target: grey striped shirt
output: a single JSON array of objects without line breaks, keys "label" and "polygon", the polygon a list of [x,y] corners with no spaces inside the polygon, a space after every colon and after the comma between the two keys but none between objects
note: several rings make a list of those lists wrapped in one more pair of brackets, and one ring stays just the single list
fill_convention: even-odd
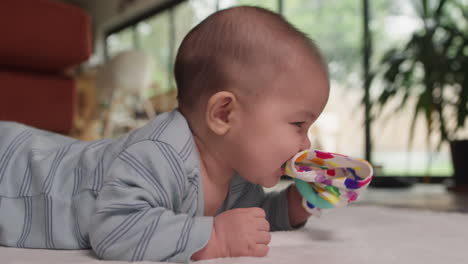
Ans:
[{"label": "grey striped shirt", "polygon": [[[176,110],[158,116],[143,127],[135,130],[117,139],[108,139],[91,142],[85,142],[11,122],[0,122],[0,244],[15,247],[65,249],[92,248],[99,258],[135,261],[146,260],[184,262],[189,261],[192,254],[205,246],[210,236],[213,217],[203,216],[203,196],[199,157],[188,123],[181,113]],[[232,208],[257,206],[265,208],[272,230],[291,230],[288,217],[286,191],[265,194],[261,186],[251,184],[236,174],[231,182],[228,196],[218,213]]]}]

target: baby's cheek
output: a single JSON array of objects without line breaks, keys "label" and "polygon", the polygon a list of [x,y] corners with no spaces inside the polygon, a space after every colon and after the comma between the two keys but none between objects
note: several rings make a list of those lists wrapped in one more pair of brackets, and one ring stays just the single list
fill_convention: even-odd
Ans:
[{"label": "baby's cheek", "polygon": [[288,143],[289,150],[295,154],[303,150],[302,148],[304,147],[304,139],[305,139],[302,134],[297,133],[293,136],[292,136]]},{"label": "baby's cheek", "polygon": [[282,164],[294,156],[299,150],[299,142],[297,134],[294,133],[289,129],[278,128],[266,134],[263,142],[262,147],[257,149],[262,152],[258,153],[259,162],[266,165],[263,166],[268,166],[272,169],[276,169],[280,168]]},{"label": "baby's cheek", "polygon": [[285,140],[284,141],[280,141],[277,143],[279,146],[276,157],[277,158],[277,162],[282,164],[290,159],[296,154],[300,151],[299,150],[297,143],[293,141],[289,141]]}]

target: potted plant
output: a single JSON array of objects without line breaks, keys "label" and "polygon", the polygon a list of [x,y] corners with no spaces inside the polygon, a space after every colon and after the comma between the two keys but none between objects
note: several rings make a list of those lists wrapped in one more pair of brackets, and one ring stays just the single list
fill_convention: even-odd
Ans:
[{"label": "potted plant", "polygon": [[415,124],[418,117],[423,116],[426,122],[428,134],[428,143],[433,131],[437,130],[440,136],[436,148],[440,150],[441,145],[448,142],[450,144],[454,169],[454,182],[457,187],[468,186],[468,164],[465,160],[468,155],[468,139],[457,138],[457,134],[465,125],[467,114],[468,86],[468,29],[466,21],[468,21],[468,8],[462,1],[452,0],[439,0],[435,1],[419,0],[418,11],[423,27],[415,32],[403,48],[395,48],[388,50],[382,58],[379,70],[383,77],[383,89],[373,102],[373,106],[378,108],[377,113],[392,99],[401,96],[400,109],[408,104],[408,98],[414,98],[416,102],[410,129],[410,146],[414,135]]}]

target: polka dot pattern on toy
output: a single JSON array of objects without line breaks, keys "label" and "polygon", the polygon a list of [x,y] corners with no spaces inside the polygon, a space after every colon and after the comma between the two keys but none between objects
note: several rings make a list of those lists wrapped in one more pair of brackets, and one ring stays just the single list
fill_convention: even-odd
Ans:
[{"label": "polka dot pattern on toy", "polygon": [[359,193],[367,187],[371,181],[373,176],[373,169],[370,163],[362,159],[354,158],[345,155],[310,149],[298,153],[289,161],[284,166],[285,174],[294,178],[296,186],[303,197],[303,206],[306,210],[315,215],[320,215],[320,210],[344,206],[359,199]]}]

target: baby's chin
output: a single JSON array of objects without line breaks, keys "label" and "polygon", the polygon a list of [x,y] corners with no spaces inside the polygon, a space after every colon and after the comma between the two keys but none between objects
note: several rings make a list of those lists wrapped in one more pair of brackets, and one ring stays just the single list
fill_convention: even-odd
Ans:
[{"label": "baby's chin", "polygon": [[264,181],[260,184],[263,187],[268,188],[275,187],[273,186],[277,185],[280,180],[282,175],[279,176],[275,175],[271,177]]},{"label": "baby's chin", "polygon": [[272,184],[268,183],[270,184],[262,184],[262,187],[266,188],[270,188],[274,187],[277,183],[278,182]]},{"label": "baby's chin", "polygon": [[244,177],[244,180],[245,179],[251,183],[259,185],[266,188],[270,188],[275,186],[279,182],[281,178],[284,175],[282,167],[281,169],[280,167],[277,171],[265,173],[264,171],[251,171],[250,173],[246,173],[246,175],[254,175],[257,177]]}]

